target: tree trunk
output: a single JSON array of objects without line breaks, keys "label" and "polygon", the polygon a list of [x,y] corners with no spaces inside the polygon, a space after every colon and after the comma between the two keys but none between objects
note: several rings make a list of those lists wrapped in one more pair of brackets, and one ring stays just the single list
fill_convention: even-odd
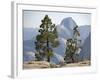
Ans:
[{"label": "tree trunk", "polygon": [[50,57],[48,55],[47,60],[49,63],[50,61]]},{"label": "tree trunk", "polygon": [[74,55],[71,56],[72,62],[73,64],[75,62],[73,56]]},{"label": "tree trunk", "polygon": [[49,51],[49,41],[47,37],[47,61],[50,62],[50,56],[48,55]]}]

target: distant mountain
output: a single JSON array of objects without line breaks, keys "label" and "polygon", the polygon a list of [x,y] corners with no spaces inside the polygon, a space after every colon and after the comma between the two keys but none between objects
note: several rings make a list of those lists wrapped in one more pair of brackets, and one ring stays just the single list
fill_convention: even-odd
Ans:
[{"label": "distant mountain", "polygon": [[90,33],[84,42],[83,47],[82,45],[82,50],[79,55],[81,61],[82,60],[90,60],[91,58],[91,35]]},{"label": "distant mountain", "polygon": [[36,40],[32,39],[34,40],[30,39],[32,40],[25,40],[23,43],[23,50],[26,51],[34,51],[35,50],[34,45],[35,45],[34,42]]},{"label": "distant mountain", "polygon": [[74,20],[70,17],[66,18],[65,18],[61,21],[60,26],[59,24],[57,28],[58,32],[58,35],[62,38],[66,39],[74,37],[73,36],[73,28],[76,27],[76,24]]},{"label": "distant mountain", "polygon": [[36,38],[36,36],[38,33],[39,35],[38,30],[37,28],[23,28],[23,40],[24,38],[23,43],[23,56],[24,56],[23,60],[26,61],[34,60],[35,58],[35,52],[34,54],[35,50],[35,46],[34,42]]},{"label": "distant mountain", "polygon": [[79,27],[80,37],[81,41],[82,39],[82,45],[86,39],[89,35],[91,31],[91,26],[89,25],[83,25],[85,26],[81,26]]},{"label": "distant mountain", "polygon": [[28,52],[24,52],[23,57],[24,55],[23,60],[24,61],[36,60],[35,59],[35,53],[30,51]]},{"label": "distant mountain", "polygon": [[[66,40],[70,38],[73,38],[73,28],[76,27],[76,24],[74,20],[70,17],[66,18],[64,18],[59,25],[57,25],[58,36],[59,38],[60,45],[58,47],[54,48],[53,49],[56,54],[54,57],[53,56],[51,61],[55,63],[59,63],[58,57],[57,59],[54,58],[58,56],[57,55],[61,58],[62,57],[65,55],[66,45]],[[24,40],[23,44],[24,43],[23,47],[24,49],[23,48],[25,60],[29,60],[33,59],[29,57],[31,56],[26,54],[28,54],[33,52],[34,55],[35,53],[35,46],[34,42],[37,34],[39,34],[38,31],[38,29],[32,28],[34,29],[30,28],[25,28],[24,31]],[[82,25],[84,26],[79,26],[80,38],[82,41],[82,50],[79,55],[79,58],[82,59],[89,59],[91,52],[90,53],[91,48],[90,45],[91,47],[90,43],[91,45],[90,40],[91,42],[90,36],[90,32],[91,28],[90,30],[90,25]],[[28,58],[26,57],[28,56]]]},{"label": "distant mountain", "polygon": [[60,25],[64,26],[65,27],[70,31],[71,30],[75,27],[76,27],[76,22],[71,18],[73,17],[66,17],[68,18],[64,18],[61,22]]},{"label": "distant mountain", "polygon": [[[35,39],[31,40],[33,39],[29,40],[25,40],[23,43],[23,49],[24,61],[26,61],[33,60],[35,56],[35,44],[34,43]],[[34,55],[34,56],[33,57],[33,55]]]}]

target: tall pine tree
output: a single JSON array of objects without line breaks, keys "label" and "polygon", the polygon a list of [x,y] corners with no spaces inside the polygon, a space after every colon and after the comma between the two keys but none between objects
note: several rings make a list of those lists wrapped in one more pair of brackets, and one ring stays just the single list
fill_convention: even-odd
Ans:
[{"label": "tall pine tree", "polygon": [[50,62],[50,57],[53,56],[54,52],[53,54],[53,48],[57,47],[59,44],[57,32],[55,24],[54,25],[48,15],[45,15],[44,19],[40,21],[42,22],[41,23],[39,31],[40,34],[36,36],[36,40],[35,45],[36,43],[36,49],[38,53],[39,57],[40,55],[39,59],[41,59],[42,56],[42,58],[46,57],[48,62]]}]

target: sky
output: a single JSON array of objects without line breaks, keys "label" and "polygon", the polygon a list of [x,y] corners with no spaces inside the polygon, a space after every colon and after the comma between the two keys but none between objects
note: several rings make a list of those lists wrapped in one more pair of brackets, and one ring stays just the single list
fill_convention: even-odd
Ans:
[{"label": "sky", "polygon": [[51,18],[52,22],[53,23],[57,25],[59,25],[63,19],[68,17],[72,17],[72,18],[76,23],[78,26],[86,25],[90,25],[91,23],[91,14],[85,13],[75,13],[65,12],[67,13],[63,12],[53,12],[39,11],[24,10],[23,13],[23,24],[24,28],[39,28],[40,24],[41,24],[41,20],[46,16],[44,15],[47,15]]}]

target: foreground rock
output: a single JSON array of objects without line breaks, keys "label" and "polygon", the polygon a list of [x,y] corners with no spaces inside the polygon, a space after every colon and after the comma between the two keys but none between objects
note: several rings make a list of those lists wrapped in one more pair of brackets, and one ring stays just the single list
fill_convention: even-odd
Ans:
[{"label": "foreground rock", "polygon": [[23,66],[24,69],[29,69],[42,68],[50,68],[50,63],[45,61],[28,61],[30,62],[25,62]]},{"label": "foreground rock", "polygon": [[63,63],[64,64],[61,63],[57,65],[57,64],[46,62],[48,61],[32,61],[26,62],[23,64],[23,68],[26,69],[37,69],[50,68],[57,68],[70,67],[77,67],[86,66],[90,66],[91,64],[92,63],[88,60],[84,61],[82,61],[75,63],[67,63],[69,64]]},{"label": "foreground rock", "polygon": [[92,63],[88,60],[84,61],[81,61],[77,63],[70,63],[63,66],[64,67],[77,67],[86,66],[90,66],[91,64]]}]

